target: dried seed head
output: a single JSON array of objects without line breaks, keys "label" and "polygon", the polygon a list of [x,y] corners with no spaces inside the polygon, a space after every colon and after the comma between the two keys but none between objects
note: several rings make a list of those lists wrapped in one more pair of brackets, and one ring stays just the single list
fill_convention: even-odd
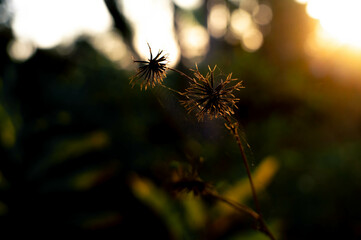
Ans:
[{"label": "dried seed head", "polygon": [[231,84],[238,79],[232,79],[232,73],[228,75],[225,80],[222,79],[219,84],[215,86],[214,72],[216,68],[216,65],[212,70],[209,66],[209,71],[205,77],[199,71],[196,64],[196,68],[197,69],[193,70],[195,78],[194,77],[189,87],[185,90],[184,95],[187,99],[181,102],[186,108],[188,112],[193,112],[194,110],[199,121],[202,121],[207,116],[211,119],[216,118],[220,116],[226,117],[228,115],[234,114],[233,108],[236,108],[236,103],[240,100],[234,96],[233,91],[238,91],[243,88],[242,81],[238,81],[236,84]]},{"label": "dried seed head", "polygon": [[130,85],[131,83],[133,87],[136,84],[140,84],[141,90],[144,86],[145,91],[148,87],[153,87],[157,85],[158,84],[162,84],[163,80],[166,76],[167,62],[167,57],[164,55],[162,55],[163,51],[161,49],[158,53],[154,58],[152,53],[151,48],[148,43],[148,45],[150,53],[150,57],[148,61],[134,60],[134,62],[142,64],[138,69],[137,73],[132,77],[131,78]]}]

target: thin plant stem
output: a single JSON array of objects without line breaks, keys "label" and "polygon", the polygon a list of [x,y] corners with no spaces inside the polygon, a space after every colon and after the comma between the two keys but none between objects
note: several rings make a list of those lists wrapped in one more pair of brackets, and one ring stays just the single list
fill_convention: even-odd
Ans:
[{"label": "thin plant stem", "polygon": [[230,129],[236,140],[238,146],[240,150],[242,157],[243,163],[246,169],[247,174],[250,184],[253,198],[256,209],[260,214],[260,207],[258,199],[254,185],[250,169],[245,152],[244,148],[242,144],[241,139],[235,126],[234,126],[229,118],[229,117],[226,116],[224,117]]},{"label": "thin plant stem", "polygon": [[188,80],[193,81],[194,81],[193,78],[192,78],[186,74],[181,71],[178,70],[173,68],[168,67],[166,68],[177,73],[187,78]]},{"label": "thin plant stem", "polygon": [[242,144],[237,128],[232,122],[229,118],[229,116],[223,116],[226,121],[228,126],[236,140],[236,141],[241,153],[244,166],[245,166],[250,185],[252,193],[254,203],[257,211],[259,215],[259,219],[258,220],[260,224],[260,230],[266,234],[270,239],[275,240],[275,238],[268,228],[262,216],[260,206],[256,192],[254,185],[253,180],[248,162],[243,145]]},{"label": "thin plant stem", "polygon": [[165,84],[160,84],[160,86],[161,86],[168,90],[176,93],[182,96],[184,96],[184,94],[183,93],[171,88],[164,85]]},{"label": "thin plant stem", "polygon": [[268,228],[260,214],[256,212],[252,209],[247,206],[244,205],[225,198],[215,193],[209,193],[209,195],[220,201],[225,203],[239,211],[241,213],[246,213],[252,217],[255,221],[257,221],[260,226],[259,230],[266,235],[272,240],[275,240],[275,238]]},{"label": "thin plant stem", "polygon": [[218,194],[213,192],[210,192],[207,194],[214,198],[229,205],[237,210],[242,213],[246,213],[251,216],[254,220],[259,221],[260,219],[260,215],[248,206],[235,202],[229,199],[227,199],[222,196]]}]

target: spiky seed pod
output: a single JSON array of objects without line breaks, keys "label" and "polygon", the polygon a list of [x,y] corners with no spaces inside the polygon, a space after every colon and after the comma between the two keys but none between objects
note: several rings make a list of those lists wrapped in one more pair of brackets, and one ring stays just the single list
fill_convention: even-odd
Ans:
[{"label": "spiky seed pod", "polygon": [[161,54],[164,52],[161,49],[153,59],[153,56],[151,48],[148,43],[148,45],[150,53],[150,58],[146,61],[138,60],[134,60],[134,62],[142,64],[138,69],[136,74],[132,77],[130,83],[133,87],[136,84],[140,84],[142,90],[144,86],[145,91],[149,87],[153,87],[157,85],[158,84],[162,84],[163,80],[166,76],[167,62],[167,57]]},{"label": "spiky seed pod", "polygon": [[186,108],[189,113],[195,111],[199,121],[203,121],[206,116],[212,119],[221,116],[225,117],[229,115],[234,114],[234,108],[237,108],[236,103],[240,100],[234,96],[233,91],[238,91],[243,88],[242,81],[238,81],[237,83],[233,84],[232,83],[238,80],[232,78],[232,73],[228,75],[225,80],[222,79],[219,84],[215,86],[214,72],[216,68],[216,65],[212,70],[209,66],[209,71],[205,77],[200,73],[197,64],[196,68],[193,72],[195,77],[183,94],[186,98],[186,100],[181,101]]}]

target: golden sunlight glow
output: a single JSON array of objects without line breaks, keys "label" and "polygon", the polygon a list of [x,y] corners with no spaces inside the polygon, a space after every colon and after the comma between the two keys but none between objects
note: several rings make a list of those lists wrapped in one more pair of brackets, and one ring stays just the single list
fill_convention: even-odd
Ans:
[{"label": "golden sunlight glow", "polygon": [[151,46],[153,54],[158,52],[160,50],[164,50],[164,53],[168,55],[169,65],[174,66],[179,62],[180,56],[180,50],[177,44],[174,27],[174,17],[173,19],[174,11],[171,1],[165,0],[155,0],[151,1],[147,0],[131,0],[133,1],[118,0],[121,4],[123,11],[133,28],[134,36],[134,44],[138,53],[141,58],[145,59],[149,58],[149,50],[147,43]]},{"label": "golden sunlight glow", "polygon": [[228,22],[230,17],[230,13],[227,6],[224,4],[217,4],[213,6],[212,5],[208,18],[208,29],[211,35],[216,38],[220,38],[226,34]]},{"label": "golden sunlight glow", "polygon": [[257,50],[262,46],[263,42],[263,36],[261,32],[258,29],[254,28],[245,33],[242,38],[242,45],[243,49],[249,52],[253,52]]},{"label": "golden sunlight glow", "polygon": [[[361,8],[361,0],[294,0],[301,4],[307,4],[306,7],[307,14],[318,21],[315,26],[314,31],[308,37],[304,46],[306,54],[309,56],[311,70],[315,76],[323,77],[330,74],[338,79],[351,79],[355,80],[360,79],[361,73],[360,62],[361,64],[361,32],[358,30],[361,23],[361,15],[358,13]],[[351,81],[355,84],[359,81]]]},{"label": "golden sunlight glow", "polygon": [[231,17],[231,23],[230,21],[231,30],[236,36],[241,37],[245,32],[251,28],[252,28],[252,24],[253,24],[251,15],[246,11],[242,9],[238,9],[234,11],[233,10]]},{"label": "golden sunlight glow", "polygon": [[94,47],[95,48],[101,53],[116,64],[116,66],[120,67],[121,68],[126,68],[130,66],[132,62],[130,58],[129,57],[130,54],[127,48],[127,47],[119,33],[115,31],[111,31],[101,34],[99,34],[91,38],[91,42]]},{"label": "golden sunlight glow", "polygon": [[[184,62],[187,65],[191,63],[188,60],[199,62],[203,60],[205,56],[209,49],[210,36],[207,30],[204,26],[200,24],[193,14],[188,13],[184,12],[176,14],[176,21],[178,29],[179,44],[182,51],[182,55],[186,58]],[[190,64],[193,65],[194,63]]]},{"label": "golden sunlight glow", "polygon": [[190,26],[186,27],[180,31],[179,35],[181,47],[182,47],[182,51],[185,57],[190,58],[202,57],[207,53],[209,45],[209,36],[206,29],[203,26],[199,25],[193,25],[195,26]]},{"label": "golden sunlight glow", "polygon": [[304,4],[308,2],[308,0],[295,0],[297,3]]},{"label": "golden sunlight glow", "polygon": [[34,0],[30,1],[26,0],[12,0],[14,11],[14,15],[12,25],[15,34],[17,38],[31,42],[36,46],[42,48],[51,48],[57,45],[71,43],[74,39],[80,35],[85,34],[93,35],[110,29],[112,25],[112,20],[103,1],[93,0]]},{"label": "golden sunlight glow", "polygon": [[247,10],[245,11],[252,12],[258,5],[258,0],[243,0],[241,1],[240,2],[239,7],[242,9]]},{"label": "golden sunlight glow", "polygon": [[269,25],[272,19],[273,13],[271,7],[265,4],[258,4],[258,0],[248,0],[240,2],[240,7],[232,12],[230,19],[230,34],[226,34],[225,38],[227,42],[234,45],[240,43],[243,49],[248,52],[253,52],[258,50],[262,46],[264,38],[263,34],[260,30],[260,26],[264,26]]},{"label": "golden sunlight glow", "polygon": [[330,73],[340,79],[348,79],[352,78],[359,79],[361,75],[361,70],[360,66],[361,60],[361,51],[354,51],[357,49],[355,47],[350,45],[346,45],[337,40],[326,31],[319,25],[316,28],[316,29],[314,34],[310,35],[305,43],[305,50],[306,54],[310,57],[310,64],[312,72],[317,76],[324,76]]},{"label": "golden sunlight glow", "polygon": [[184,9],[191,10],[197,9],[198,8],[202,5],[204,0],[173,0],[174,3],[178,6]]},{"label": "golden sunlight glow", "polygon": [[272,19],[273,15],[272,10],[269,6],[264,4],[259,4],[261,5],[256,6],[252,13],[253,17],[253,19],[257,24],[262,25],[266,25],[270,23]]},{"label": "golden sunlight glow", "polygon": [[9,55],[13,60],[18,61],[24,61],[26,60],[33,55],[35,51],[35,47],[33,45],[30,41],[20,40],[14,40],[7,46],[7,50]]},{"label": "golden sunlight glow", "polygon": [[318,20],[320,25],[325,33],[333,39],[337,41],[342,44],[356,48],[361,50],[361,32],[359,31],[359,27],[361,23],[361,15],[359,12],[361,8],[361,1],[359,0],[308,0],[306,9],[309,16]]}]

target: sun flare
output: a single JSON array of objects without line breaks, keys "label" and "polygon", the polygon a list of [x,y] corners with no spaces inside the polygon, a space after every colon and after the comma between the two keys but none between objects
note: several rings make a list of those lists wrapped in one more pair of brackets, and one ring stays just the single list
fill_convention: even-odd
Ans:
[{"label": "sun flare", "polygon": [[359,14],[361,7],[361,0],[309,0],[307,1],[301,1],[307,3],[306,9],[309,16],[319,21],[320,28],[318,28],[322,33],[322,35],[327,34],[330,40],[333,40],[340,44],[357,49],[361,51],[361,31],[359,31],[359,27],[361,23],[361,14]]}]

